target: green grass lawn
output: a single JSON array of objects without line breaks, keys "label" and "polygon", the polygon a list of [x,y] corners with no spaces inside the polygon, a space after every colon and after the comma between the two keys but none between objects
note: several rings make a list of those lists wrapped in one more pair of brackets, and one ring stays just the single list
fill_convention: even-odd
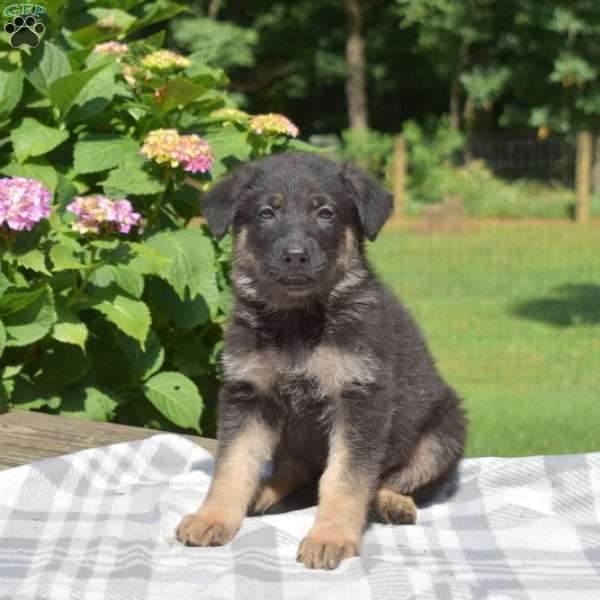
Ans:
[{"label": "green grass lawn", "polygon": [[468,456],[554,454],[600,450],[600,227],[566,224],[501,224],[481,223],[477,230],[461,233],[422,234],[391,226],[369,248],[369,255],[378,272],[403,300],[424,330],[439,368],[447,380],[464,397],[470,420],[470,433],[467,451]]}]

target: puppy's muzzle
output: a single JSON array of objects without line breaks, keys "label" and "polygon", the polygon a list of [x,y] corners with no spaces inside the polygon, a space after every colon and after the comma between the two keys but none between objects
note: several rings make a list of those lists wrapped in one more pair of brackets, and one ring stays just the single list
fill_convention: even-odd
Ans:
[{"label": "puppy's muzzle", "polygon": [[308,251],[305,244],[299,240],[293,240],[293,241],[286,243],[282,249],[280,257],[282,268],[288,271],[299,271],[310,266],[310,259]]},{"label": "puppy's muzzle", "polygon": [[279,239],[274,248],[273,258],[269,269],[279,283],[287,287],[292,288],[310,287],[315,284],[316,277],[315,268],[319,266],[314,264],[314,259],[318,252],[311,251],[309,239],[305,239],[296,236]]}]

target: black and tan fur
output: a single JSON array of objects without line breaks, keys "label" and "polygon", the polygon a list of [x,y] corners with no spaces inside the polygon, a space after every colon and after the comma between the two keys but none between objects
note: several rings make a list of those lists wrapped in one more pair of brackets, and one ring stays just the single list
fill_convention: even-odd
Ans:
[{"label": "black and tan fur", "polygon": [[[423,490],[432,490],[449,475],[462,455],[465,438],[465,419],[456,393],[441,379],[419,329],[403,306],[377,278],[365,258],[363,239],[374,239],[391,212],[391,197],[358,169],[310,154],[288,153],[243,166],[203,197],[203,214],[218,239],[233,225],[234,237],[233,283],[236,303],[226,335],[226,346],[223,356],[224,382],[219,395],[219,447],[214,475],[206,500],[196,513],[184,517],[177,530],[178,539],[189,545],[222,545],[233,539],[247,513],[262,513],[305,483],[319,480],[319,504],[315,523],[299,546],[298,559],[311,568],[335,568],[343,558],[357,554],[369,509],[377,520],[387,523],[415,523],[417,512],[413,496]],[[275,467],[271,477],[260,481],[261,467],[272,458]]]}]

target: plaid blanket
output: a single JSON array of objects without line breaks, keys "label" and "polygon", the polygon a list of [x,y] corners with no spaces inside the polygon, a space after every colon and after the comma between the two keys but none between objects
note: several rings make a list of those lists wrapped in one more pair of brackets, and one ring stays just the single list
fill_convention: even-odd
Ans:
[{"label": "plaid blanket", "polygon": [[173,531],[181,516],[197,507],[209,484],[213,463],[210,454],[184,438],[166,433],[140,442],[118,444],[43,461],[0,473],[0,598],[9,600],[78,599],[126,600],[143,599],[319,599],[492,598],[496,600],[514,598],[600,599],[600,454],[510,459],[488,458],[462,461],[458,476],[434,501],[421,509],[416,526],[369,525],[363,541],[361,556],[343,561],[338,571],[310,571],[295,561],[298,543],[311,526],[316,508],[247,519],[233,543],[220,548],[187,548],[175,541]]}]

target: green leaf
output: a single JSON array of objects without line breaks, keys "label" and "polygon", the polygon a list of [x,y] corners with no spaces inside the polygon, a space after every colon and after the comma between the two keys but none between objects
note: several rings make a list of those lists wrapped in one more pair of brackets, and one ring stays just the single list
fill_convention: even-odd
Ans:
[{"label": "green leaf", "polygon": [[331,153],[334,149],[331,147],[319,147],[308,143],[298,139],[288,138],[286,140],[286,145],[287,149],[299,151],[303,152],[320,153],[325,153],[323,154]]},{"label": "green leaf", "polygon": [[85,265],[85,256],[83,248],[74,240],[65,241],[54,244],[49,251],[49,257],[53,265],[53,271],[57,272],[65,270],[80,269]]},{"label": "green leaf", "polygon": [[57,79],[51,83],[48,92],[49,97],[53,105],[57,107],[63,116],[67,114],[74,104],[76,99],[87,83],[98,73],[107,67],[107,65],[101,65],[96,67],[82,71],[71,73]]},{"label": "green leaf", "polygon": [[129,47],[130,51],[148,53],[159,49],[163,47],[166,35],[164,29],[144,38],[135,40],[129,43]]},{"label": "green leaf", "polygon": [[0,71],[0,115],[10,114],[18,104],[22,96],[23,86],[23,74],[22,70],[18,69],[10,71],[4,69]]},{"label": "green leaf", "polygon": [[[172,232],[162,232],[151,237],[146,241],[147,245],[153,248],[172,261],[169,265],[159,276],[167,281],[173,288],[181,300],[188,298],[194,299],[200,293],[211,310],[218,305],[219,295],[215,275],[215,257],[212,243],[201,229],[185,229]],[[188,290],[189,296],[185,295]]]},{"label": "green leaf", "polygon": [[47,127],[35,119],[26,117],[17,128],[12,129],[10,135],[16,158],[21,163],[28,158],[42,155],[52,150],[67,139],[69,135],[68,131]]},{"label": "green leaf", "polygon": [[94,271],[90,278],[91,283],[100,288],[108,288],[112,285],[116,286],[121,290],[138,299],[142,296],[144,289],[144,279],[142,275],[135,270],[126,266],[104,265]]},{"label": "green leaf", "polygon": [[186,79],[180,75],[178,75],[167,82],[162,89],[161,93],[162,99],[162,111],[167,112],[180,106],[185,106],[206,92],[206,88],[196,84]]},{"label": "green leaf", "polygon": [[55,191],[55,200],[57,205],[62,209],[78,194],[78,190],[74,183],[62,174],[58,172],[58,184]]},{"label": "green leaf", "polygon": [[206,323],[210,319],[210,314],[204,298],[200,295],[196,296],[192,301],[189,296],[189,290],[186,290],[186,298],[182,301],[168,284],[161,280],[152,278],[148,283],[148,289],[150,301],[154,310],[159,310],[165,314],[169,319],[177,325],[185,329],[193,329],[198,326]]},{"label": "green leaf", "polygon": [[0,319],[0,357],[1,357],[3,353],[6,346],[7,337],[6,330],[2,321]]},{"label": "green leaf", "polygon": [[50,275],[50,273],[47,269],[44,254],[39,250],[32,250],[20,255],[15,255],[15,261],[21,266],[46,275]]},{"label": "green leaf", "polygon": [[85,352],[85,345],[88,335],[88,330],[86,325],[82,322],[65,306],[57,306],[57,319],[53,327],[52,336],[56,340],[66,344],[73,344],[79,347]]},{"label": "green leaf", "polygon": [[173,372],[163,372],[149,379],[144,386],[144,393],[146,397],[161,413],[178,426],[185,428],[192,428],[199,431],[199,422],[203,407],[203,402],[196,386],[192,381],[183,375]]},{"label": "green leaf", "polygon": [[51,23],[53,24],[57,31],[59,31],[61,26],[61,21],[64,16],[65,8],[65,4],[64,0],[44,0],[43,5],[46,10],[47,15]]},{"label": "green leaf", "polygon": [[8,410],[9,398],[9,387],[12,387],[12,382],[0,381],[0,413],[4,413]]},{"label": "green leaf", "polygon": [[138,17],[137,21],[131,25],[128,34],[146,27],[151,24],[156,23],[170,19],[183,11],[189,11],[189,9],[170,0],[158,0],[151,3],[147,2],[143,3],[131,12]]},{"label": "green leaf", "polygon": [[155,194],[161,192],[165,189],[165,183],[154,176],[139,165],[129,161],[109,172],[107,179],[101,182],[100,185],[120,190],[128,194],[137,195]]},{"label": "green leaf", "polygon": [[[16,310],[12,310],[7,314],[2,313],[4,306],[0,306],[0,311],[6,329],[8,346],[26,346],[46,336],[50,331],[56,319],[52,289],[47,285],[40,288],[41,294],[33,301]],[[7,299],[15,294],[7,294],[0,300],[0,304],[4,304]]]},{"label": "green leaf", "polygon": [[119,402],[114,396],[91,385],[81,384],[68,390],[61,394],[60,413],[68,416],[85,420],[100,421],[110,421],[114,418]]},{"label": "green leaf", "polygon": [[115,95],[116,89],[114,71],[112,67],[103,69],[88,81],[76,97],[74,101],[75,108],[70,113],[70,121],[83,121],[103,111],[110,103]]},{"label": "green leaf", "polygon": [[155,332],[151,329],[146,340],[146,345],[145,349],[141,349],[139,345],[130,337],[123,334],[116,329],[113,334],[113,338],[121,351],[125,354],[127,362],[131,365],[134,379],[144,380],[150,377],[159,370],[164,361],[165,354],[158,337]]},{"label": "green leaf", "polygon": [[45,287],[41,287],[31,290],[22,290],[9,293],[0,298],[0,316],[6,316],[19,311],[36,301],[45,294]]},{"label": "green leaf", "polygon": [[137,19],[126,12],[118,8],[92,8],[88,11],[95,19],[99,20],[103,19],[112,23],[120,30],[124,33]]},{"label": "green leaf", "polygon": [[104,300],[91,307],[104,314],[107,319],[113,323],[122,331],[126,334],[139,341],[140,345],[144,350],[147,336],[150,329],[151,321],[150,313],[145,303],[122,296],[118,295],[112,301]]},{"label": "green leaf", "polygon": [[19,374],[23,370],[24,364],[18,365],[8,365],[3,368],[1,378],[4,380],[12,378]]},{"label": "green leaf", "polygon": [[29,56],[23,53],[23,64],[27,78],[34,87],[43,94],[47,95],[51,84],[58,79],[71,73],[71,67],[66,54],[51,42],[45,41],[36,48],[32,50]]},{"label": "green leaf", "polygon": [[188,57],[193,63],[185,69],[184,74],[198,84],[206,88],[222,87],[229,83],[229,79],[223,70],[211,67],[207,65],[204,59],[204,51],[200,51],[192,54]]},{"label": "green leaf", "polygon": [[8,289],[14,285],[0,272],[0,299],[4,294],[4,292]]},{"label": "green leaf", "polygon": [[247,142],[247,131],[238,129],[235,125],[223,127],[217,131],[203,135],[203,137],[210,145],[215,157],[215,162],[210,175],[215,179],[219,178],[230,171],[233,163],[242,162],[247,161],[250,157],[251,147]]},{"label": "green leaf", "polygon": [[90,363],[84,352],[79,348],[71,344],[66,344],[50,341],[48,344],[44,343],[43,354],[40,362],[41,370],[36,375],[36,381],[44,389],[58,389],[75,383],[80,380],[86,375],[90,368]]},{"label": "green leaf", "polygon": [[60,397],[33,384],[29,380],[22,376],[17,376],[14,381],[14,386],[10,395],[10,403],[17,408],[28,410],[38,409],[46,407],[56,410],[60,405]]},{"label": "green leaf", "polygon": [[164,256],[158,251],[150,247],[145,243],[131,243],[130,246],[134,250],[135,254],[134,258],[128,264],[129,268],[136,270],[141,275],[155,275],[160,276],[168,268],[172,261],[168,258]]},{"label": "green leaf", "polygon": [[[115,342],[116,333],[120,333],[125,337],[116,327],[99,314],[98,317],[92,319],[89,325],[90,335],[86,344],[87,353],[92,362],[94,378],[99,384],[110,389],[115,389],[122,386],[130,386],[136,382],[134,373],[126,354]],[[134,344],[139,345],[136,341],[132,340]],[[105,367],[110,364],[110,368]]]},{"label": "green leaf", "polygon": [[197,377],[209,374],[211,370],[210,357],[207,347],[202,342],[199,338],[185,338],[179,342],[173,350],[172,360],[175,367],[181,372],[187,376],[192,377]]},{"label": "green leaf", "polygon": [[139,154],[139,147],[136,141],[130,138],[120,136],[111,134],[98,134],[87,138],[76,143],[74,149],[74,169],[79,173],[92,173],[113,168],[127,161],[131,158]]},{"label": "green leaf", "polygon": [[127,408],[145,428],[149,428],[161,431],[173,431],[175,427],[172,422],[168,419],[149,402],[147,398],[142,395],[132,395],[130,403],[128,403]]},{"label": "green leaf", "polygon": [[2,168],[0,172],[11,177],[23,177],[40,180],[50,192],[54,192],[58,184],[58,173],[44,158],[35,158],[21,164],[13,162]]}]

